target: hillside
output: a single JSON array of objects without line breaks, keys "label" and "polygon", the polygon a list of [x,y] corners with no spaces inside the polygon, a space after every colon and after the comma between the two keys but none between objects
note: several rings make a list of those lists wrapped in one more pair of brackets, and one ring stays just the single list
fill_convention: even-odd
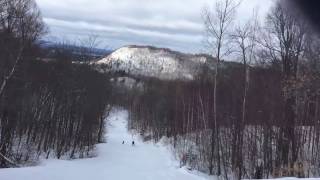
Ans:
[{"label": "hillside", "polygon": [[100,60],[95,63],[96,65],[100,65],[100,70],[103,71],[123,72],[130,75],[137,76],[141,76],[157,78],[164,80],[194,80],[197,76],[201,74],[205,66],[213,69],[216,62],[213,58],[207,55],[200,55],[186,54],[179,52],[173,51],[169,49],[152,47],[150,46],[125,46],[115,51],[108,56]]}]

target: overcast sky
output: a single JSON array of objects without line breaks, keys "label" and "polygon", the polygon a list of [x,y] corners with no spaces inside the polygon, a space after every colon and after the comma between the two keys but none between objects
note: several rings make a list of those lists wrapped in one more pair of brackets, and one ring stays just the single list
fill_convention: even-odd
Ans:
[{"label": "overcast sky", "polygon": [[[215,0],[36,0],[42,12],[44,19],[50,30],[49,38],[53,41],[57,37],[73,40],[84,38],[90,34],[97,34],[104,43],[99,46],[115,49],[124,45],[135,44],[144,44],[170,48],[176,50],[195,53],[203,50],[202,40],[203,40],[204,29],[201,17],[201,9],[206,5],[214,6]],[[264,16],[272,4],[273,0],[243,0],[237,15],[238,20],[242,21],[251,16],[253,9],[257,9],[262,17]]]}]

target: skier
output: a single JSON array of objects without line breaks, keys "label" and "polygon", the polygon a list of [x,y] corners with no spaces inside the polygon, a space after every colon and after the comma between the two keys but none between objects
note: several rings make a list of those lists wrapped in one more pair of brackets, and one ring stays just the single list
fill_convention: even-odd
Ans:
[{"label": "skier", "polygon": [[183,154],[180,161],[180,168],[181,168],[186,165],[187,161],[187,155],[188,154],[184,153]]},{"label": "skier", "polygon": [[135,144],[134,140],[133,142],[132,140],[132,146],[136,145]]},{"label": "skier", "polygon": [[298,165],[297,174],[298,178],[305,178],[304,171],[303,163],[301,162],[299,162]]},{"label": "skier", "polygon": [[259,158],[258,163],[256,167],[255,174],[254,178],[255,176],[255,179],[262,179],[263,175],[263,166],[261,158],[260,160]]},{"label": "skier", "polygon": [[124,142],[126,141],[122,141],[122,144],[126,143]]},{"label": "skier", "polygon": [[255,175],[255,179],[262,179],[263,173],[262,165],[261,167],[260,165],[256,167]]}]

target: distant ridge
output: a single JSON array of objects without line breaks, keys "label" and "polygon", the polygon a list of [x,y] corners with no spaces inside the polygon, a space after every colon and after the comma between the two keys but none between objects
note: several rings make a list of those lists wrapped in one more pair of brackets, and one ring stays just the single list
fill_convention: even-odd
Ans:
[{"label": "distant ridge", "polygon": [[202,54],[189,54],[176,51],[166,48],[162,48],[151,46],[132,45],[128,45],[120,48],[116,50],[106,57],[99,60],[94,64],[103,66],[100,71],[112,71],[114,72],[121,71],[131,75],[137,76],[141,76],[158,78],[164,80],[194,80],[202,71],[205,66],[213,69],[216,62],[214,58],[208,55]]}]

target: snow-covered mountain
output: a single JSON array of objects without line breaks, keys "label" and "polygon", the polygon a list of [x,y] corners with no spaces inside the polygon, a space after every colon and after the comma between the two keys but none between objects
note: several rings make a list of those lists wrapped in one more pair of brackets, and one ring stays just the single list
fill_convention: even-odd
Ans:
[{"label": "snow-covered mountain", "polygon": [[134,45],[130,46],[127,46],[120,48],[112,53],[108,56],[94,63],[99,66],[101,71],[125,72],[125,73],[130,75],[137,76],[151,77],[158,78],[164,80],[194,80],[202,71],[204,66],[210,64],[209,67],[213,68],[216,61],[211,57],[207,55],[200,55],[186,54],[179,52],[173,51],[169,49],[152,47],[150,46],[139,46]]}]

